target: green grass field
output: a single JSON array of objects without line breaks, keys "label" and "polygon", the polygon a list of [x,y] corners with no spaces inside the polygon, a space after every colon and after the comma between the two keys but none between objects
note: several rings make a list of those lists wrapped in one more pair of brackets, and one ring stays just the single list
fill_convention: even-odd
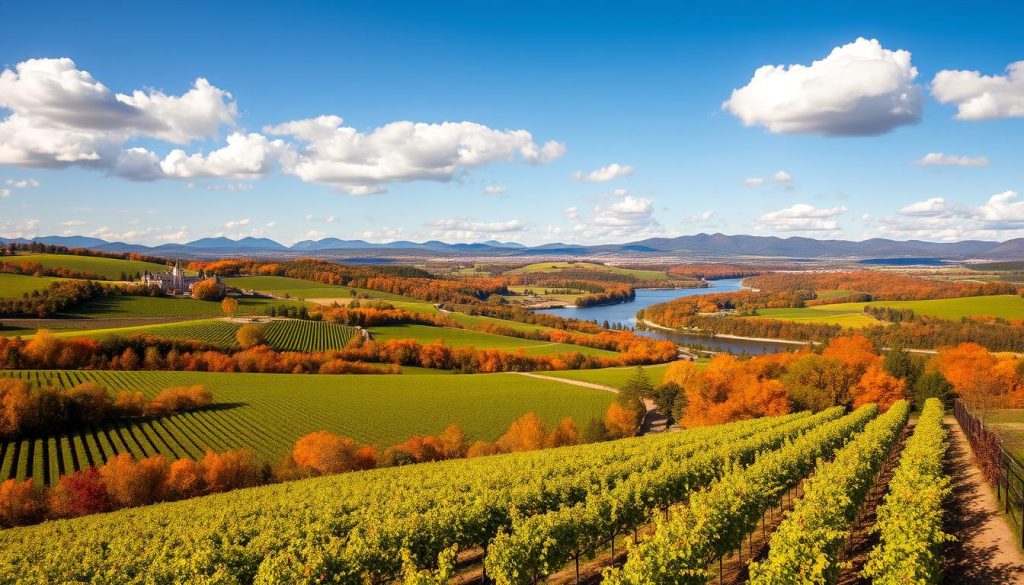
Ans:
[{"label": "green grass field", "polygon": [[449,347],[463,347],[472,346],[478,349],[497,349],[513,352],[523,348],[528,355],[552,355],[573,352],[597,356],[613,356],[617,353],[576,345],[523,339],[468,330],[412,324],[369,327],[372,339],[383,342],[394,339],[413,339],[424,344],[443,340]]},{"label": "green grass field", "polygon": [[196,372],[10,371],[0,374],[26,378],[38,384],[70,385],[92,379],[114,390],[141,390],[149,397],[167,386],[204,384],[212,391],[216,405],[207,410],[150,420],[77,428],[64,435],[0,443],[0,479],[32,477],[39,483],[52,482],[60,475],[126,451],[138,457],[161,453],[171,458],[200,457],[206,450],[253,449],[261,460],[274,463],[290,451],[297,437],[324,429],[383,447],[400,442],[414,434],[436,434],[449,424],[460,423],[471,440],[495,440],[513,420],[532,410],[552,425],[563,417],[572,416],[580,426],[593,417],[601,417],[615,395],[606,392],[516,375],[490,374],[433,376],[241,374]]},{"label": "green grass field", "polygon": [[[86,337],[96,339],[114,336],[126,337],[143,334],[172,339],[194,340],[230,349],[238,348],[236,333],[243,324],[219,319],[203,319],[170,323],[80,331],[55,332],[56,337]],[[338,324],[315,321],[293,320],[275,320],[261,325],[263,329],[269,346],[275,350],[311,352],[343,348],[358,331],[354,328]]]},{"label": "green grass field", "polygon": [[119,280],[122,272],[132,275],[137,272],[141,273],[145,271],[158,272],[166,270],[165,266],[153,263],[97,257],[54,254],[20,254],[14,257],[4,257],[3,260],[9,262],[18,262],[27,261],[40,264],[45,268],[64,268],[75,271],[95,273],[109,280]]},{"label": "green grass field", "polygon": [[565,270],[591,270],[610,273],[630,275],[640,280],[667,280],[671,278],[666,272],[653,270],[629,269],[588,262],[573,262],[557,261],[535,263],[509,271],[509,274],[514,274],[536,272],[542,272],[555,274]]},{"label": "green grass field", "polygon": [[[128,296],[113,296],[96,298],[81,304],[66,313],[65,317],[98,319],[107,318],[148,317],[191,317],[222,316],[223,312],[219,301],[203,301],[185,298]],[[308,306],[302,301],[262,298],[240,297],[236,315],[241,316],[252,314],[259,315],[264,314],[269,307],[294,306]]]},{"label": "green grass field", "polygon": [[353,298],[351,292],[356,291],[357,295],[383,300],[406,301],[413,300],[399,295],[363,289],[357,289],[286,277],[274,276],[251,276],[249,277],[231,277],[225,279],[225,283],[229,286],[241,289],[249,289],[281,296],[306,299]]},{"label": "green grass field", "polygon": [[997,409],[988,413],[985,419],[985,424],[998,433],[1003,440],[1005,448],[1020,462],[1024,462],[1024,409]]},{"label": "green grass field", "polygon": [[38,277],[4,273],[0,273],[0,298],[15,298],[34,291],[49,287],[52,283],[65,280],[61,278],[43,277]]},{"label": "green grass field", "polygon": [[[537,372],[541,375],[600,384],[616,388],[623,386],[627,380],[636,374],[636,366],[580,370],[572,370],[545,372]],[[642,368],[656,386],[660,384],[669,364],[656,364],[658,365],[642,366]],[[704,367],[701,363],[697,367]]]},{"label": "green grass field", "polygon": [[765,318],[838,324],[849,327],[861,327],[881,323],[863,312],[865,305],[899,308],[909,308],[917,314],[955,320],[965,317],[978,316],[998,317],[1008,319],[1024,319],[1024,299],[1017,295],[995,295],[957,298],[913,301],[875,301],[868,303],[845,303],[817,306],[800,309],[759,309],[759,317]]}]

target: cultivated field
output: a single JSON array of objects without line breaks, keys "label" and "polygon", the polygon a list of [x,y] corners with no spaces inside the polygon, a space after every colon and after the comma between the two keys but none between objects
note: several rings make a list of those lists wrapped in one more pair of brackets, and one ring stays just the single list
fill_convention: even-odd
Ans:
[{"label": "cultivated field", "polygon": [[[204,301],[186,298],[151,297],[137,296],[110,296],[92,299],[79,305],[67,313],[66,317],[99,319],[108,318],[156,317],[199,317],[224,315],[219,301]],[[240,297],[236,315],[265,314],[268,307],[295,306],[304,306],[302,301],[246,297]]]},{"label": "cultivated field", "polygon": [[506,351],[516,351],[523,348],[528,355],[549,355],[576,352],[586,355],[605,356],[615,356],[614,352],[577,345],[525,339],[460,329],[436,327],[416,324],[401,324],[368,328],[372,337],[376,341],[386,341],[394,339],[413,339],[423,344],[435,342],[440,340],[450,347],[474,347],[478,349],[498,349]]},{"label": "cultivated field", "polygon": [[305,299],[336,298],[352,298],[352,291],[356,292],[357,296],[385,300],[407,301],[412,300],[399,295],[363,289],[324,284],[317,282],[279,276],[250,276],[246,277],[230,277],[225,279],[225,283],[229,286],[241,289],[254,290],[280,296]]},{"label": "cultivated field", "polygon": [[52,481],[60,474],[105,460],[110,456],[127,450],[137,457],[161,453],[171,458],[200,457],[207,450],[252,449],[262,461],[275,462],[290,451],[297,437],[318,430],[327,430],[384,447],[404,440],[414,434],[436,434],[449,424],[461,424],[470,440],[493,440],[502,434],[513,420],[532,410],[552,425],[564,416],[572,416],[580,427],[593,417],[601,417],[614,396],[607,392],[521,376],[485,374],[448,376],[247,374],[190,372],[46,371],[10,371],[0,373],[29,379],[38,384],[71,385],[92,379],[114,390],[140,390],[150,397],[168,386],[203,384],[214,394],[215,404],[210,409],[149,420],[79,428],[66,435],[0,443],[0,478],[32,476],[37,482]]},{"label": "cultivated field", "polygon": [[761,309],[758,316],[764,318],[837,324],[849,327],[861,327],[881,323],[863,312],[865,306],[888,307],[913,310],[916,314],[958,320],[964,317],[981,316],[997,317],[1007,319],[1024,319],[1024,299],[1017,295],[995,295],[971,297],[910,301],[880,301],[823,305],[797,309],[792,308],[776,309]]},{"label": "cultivated field", "polygon": [[20,297],[25,294],[48,287],[54,282],[65,280],[60,278],[44,277],[38,277],[4,273],[0,273],[0,297],[5,298],[9,298]]},{"label": "cultivated field", "polygon": [[81,272],[91,272],[110,280],[117,280],[121,278],[122,272],[130,276],[148,270],[152,272],[158,272],[166,270],[164,265],[145,262],[97,257],[56,254],[20,254],[14,257],[4,257],[2,261],[11,262],[29,262],[41,264],[45,268],[61,268]]},{"label": "cultivated field", "polygon": [[[537,372],[541,375],[600,384],[616,388],[620,388],[632,377],[636,374],[637,366],[584,370],[573,370]],[[655,386],[659,385],[669,364],[659,364],[641,367]],[[698,364],[702,368],[705,364]]]}]

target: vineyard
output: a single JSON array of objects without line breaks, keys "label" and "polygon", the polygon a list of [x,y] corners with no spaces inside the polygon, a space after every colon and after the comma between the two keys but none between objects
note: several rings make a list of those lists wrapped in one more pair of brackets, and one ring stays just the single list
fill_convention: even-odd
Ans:
[{"label": "vineyard", "polygon": [[[61,337],[88,337],[98,339],[111,336],[151,335],[162,338],[197,341],[228,349],[238,349],[236,333],[243,324],[219,319],[206,319],[172,323],[87,331],[57,333]],[[268,345],[274,350],[312,352],[343,348],[357,333],[356,329],[345,325],[303,320],[275,320],[261,325]]]},{"label": "vineyard", "polygon": [[460,424],[471,439],[494,440],[506,430],[510,422],[532,410],[553,426],[561,417],[572,416],[581,427],[592,417],[601,417],[614,396],[606,392],[517,376],[473,375],[430,377],[429,384],[417,383],[418,376],[233,374],[194,372],[46,371],[3,372],[42,385],[50,384],[66,388],[84,381],[96,381],[113,390],[140,390],[149,398],[164,387],[203,384],[212,391],[216,402],[210,409],[158,418],[82,427],[62,435],[0,442],[0,479],[32,477],[36,483],[53,485],[61,474],[99,463],[118,453],[129,452],[138,458],[159,453],[172,459],[201,456],[207,450],[252,449],[261,461],[276,462],[291,450],[295,440],[306,433],[324,429],[383,447],[402,441],[414,434],[436,434],[449,424]]},{"label": "vineyard", "polygon": [[[401,573],[403,553],[415,565],[427,569],[450,547],[474,549],[511,529],[518,520],[605,496],[609,488],[631,485],[640,490],[649,484],[636,480],[651,474],[664,478],[651,496],[652,505],[668,505],[712,480],[737,461],[751,461],[759,451],[781,447],[786,441],[841,415],[837,408],[817,415],[799,414],[629,440],[519,454],[400,467],[321,478],[1,532],[0,580],[39,583],[95,580],[100,572],[120,583],[209,581],[254,582],[308,582],[305,575],[326,575],[339,582],[367,581],[382,582]],[[629,510],[607,516],[612,539],[640,521],[649,504],[636,498]]]}]

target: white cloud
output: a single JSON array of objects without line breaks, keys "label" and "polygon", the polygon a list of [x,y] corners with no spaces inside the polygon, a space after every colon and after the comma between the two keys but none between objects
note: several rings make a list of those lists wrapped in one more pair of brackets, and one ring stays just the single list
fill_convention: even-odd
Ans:
[{"label": "white cloud", "polygon": [[86,225],[88,222],[78,219],[73,220],[68,220],[61,223],[60,225],[67,227],[73,227]]},{"label": "white cloud", "polygon": [[589,240],[635,239],[657,235],[664,233],[663,226],[654,218],[654,206],[652,200],[625,194],[613,194],[616,199],[611,203],[594,206],[592,217],[577,224],[573,228],[575,234],[581,238]]},{"label": "white cloud", "polygon": [[182,144],[198,139],[216,136],[222,124],[234,125],[237,109],[230,95],[202,78],[196,80],[192,89],[180,96],[170,96],[155,90],[135,91],[130,95],[116,94],[85,71],[79,70],[71,58],[55,59],[30,59],[0,73],[0,107],[12,112],[0,124],[0,163],[55,168],[76,164],[101,168],[113,166],[122,143],[137,137],[146,137]]},{"label": "white cloud", "polygon": [[359,235],[362,239],[373,242],[390,242],[407,239],[407,236],[404,228],[394,228],[384,227],[374,230],[368,230],[364,231]]},{"label": "white cloud", "polygon": [[312,222],[335,223],[337,219],[336,216],[332,215],[324,216],[316,216],[312,214],[308,214],[303,218],[307,221]]},{"label": "white cloud", "polygon": [[983,120],[1013,117],[1024,117],[1024,61],[1018,61],[1006,66],[1007,75],[983,75],[977,71],[955,70],[943,70],[938,72],[933,79],[931,86],[931,93],[940,103],[956,105],[958,110],[956,118],[962,120]]},{"label": "white cloud", "polygon": [[1017,201],[1018,193],[1012,190],[1008,190],[991,196],[988,201],[977,209],[977,216],[984,222],[988,223],[992,229],[1018,229],[1024,226],[1024,201]]},{"label": "white cloud", "polygon": [[725,225],[724,221],[717,217],[714,211],[709,210],[693,216],[684,217],[681,221],[682,224],[694,227],[705,228],[721,227]]},{"label": "white cloud", "polygon": [[209,191],[237,192],[244,191],[248,191],[254,188],[253,184],[240,182],[234,183],[198,183],[190,182],[185,185],[189,189],[201,189]]},{"label": "white cloud", "polygon": [[227,137],[227,145],[208,154],[186,154],[183,150],[177,149],[171,151],[159,165],[164,176],[178,178],[215,177],[242,179],[256,179],[271,173],[279,162],[290,158],[292,154],[290,147],[282,140],[271,140],[258,133],[245,134],[236,132]]},{"label": "white cloud", "polygon": [[948,166],[971,167],[988,167],[990,163],[986,156],[982,156],[974,157],[949,155],[939,152],[931,152],[913,163],[920,166]]},{"label": "white cloud", "polygon": [[779,183],[789,183],[794,180],[792,176],[788,173],[782,170],[780,170],[772,175],[772,181]]},{"label": "white cloud", "polygon": [[9,221],[0,223],[0,237],[14,239],[21,238],[30,239],[38,235],[38,227],[40,223],[40,219],[23,219],[25,220]]},{"label": "white cloud", "polygon": [[513,161],[518,153],[524,161],[541,164],[549,161],[565,152],[563,146],[550,142],[539,148],[526,130],[496,130],[473,122],[417,123],[406,121],[392,122],[366,133],[342,125],[343,119],[337,116],[321,116],[313,119],[298,120],[264,128],[265,133],[292,137],[303,144],[295,158],[284,165],[284,170],[308,182],[328,185],[351,194],[368,194],[383,191],[385,184],[421,180],[450,181],[457,173],[499,161]]},{"label": "white cloud", "polygon": [[750,178],[746,178],[743,183],[745,187],[751,188],[760,186],[765,183],[765,179],[760,177],[752,177]]},{"label": "white cloud", "polygon": [[913,203],[902,208],[898,211],[902,215],[917,217],[928,217],[949,216],[953,211],[947,204],[944,198],[940,197],[935,197],[922,201]]},{"label": "white cloud", "polygon": [[807,204],[799,203],[787,208],[762,214],[755,223],[757,230],[768,229],[780,232],[835,232],[841,230],[837,218],[848,210],[844,205],[832,208],[816,208]]},{"label": "white cloud", "polygon": [[920,87],[914,83],[918,73],[912,64],[910,52],[902,50],[893,51],[885,49],[877,40],[858,39],[852,43],[834,48],[828,56],[809,65],[766,65],[757,69],[748,85],[732,92],[730,99],[722,103],[722,108],[738,117],[745,126],[762,125],[775,134],[820,134],[828,136],[854,136],[882,134],[902,125],[915,124],[920,120],[923,99]]},{"label": "white cloud", "polygon": [[225,223],[224,226],[227,229],[233,229],[239,227],[247,226],[251,223],[250,219],[246,218],[246,219],[235,220],[231,220]]},{"label": "white cloud", "polygon": [[632,175],[634,171],[633,167],[629,165],[621,165],[618,163],[614,163],[599,168],[587,173],[577,170],[570,176],[577,181],[598,182],[607,182],[617,178]]},{"label": "white cloud", "polygon": [[10,189],[4,188],[0,188],[0,198],[7,198],[11,195],[12,191]]},{"label": "white cloud", "polygon": [[516,239],[516,234],[528,230],[528,225],[519,220],[511,220],[499,222],[484,222],[465,220],[447,219],[428,222],[425,226],[432,228],[431,236],[435,238],[464,241],[484,238],[489,239],[499,235],[507,239]]},{"label": "white cloud", "polygon": [[579,208],[576,206],[572,206],[564,209],[564,217],[569,220],[576,220],[579,216]]},{"label": "white cloud", "polygon": [[507,187],[499,185],[488,185],[483,188],[483,192],[486,194],[503,194],[507,192]]},{"label": "white cloud", "polygon": [[11,187],[20,189],[29,188],[37,188],[40,186],[40,182],[38,180],[29,178],[30,179],[22,179],[18,180],[14,179],[6,179],[5,184]]}]

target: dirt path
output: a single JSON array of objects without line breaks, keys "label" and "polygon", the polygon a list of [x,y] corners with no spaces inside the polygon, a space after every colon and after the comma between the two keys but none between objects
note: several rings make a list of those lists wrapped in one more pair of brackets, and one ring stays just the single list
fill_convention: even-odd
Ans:
[{"label": "dirt path", "polygon": [[[646,412],[643,422],[641,426],[640,434],[647,434],[651,432],[661,432],[667,430],[667,419],[658,413],[654,401],[646,399],[644,401]],[[613,387],[600,384],[565,378],[544,375],[531,372],[511,372],[515,374],[538,379],[563,383],[618,394],[619,390]]]},{"label": "dirt path", "polygon": [[954,418],[948,415],[943,421],[950,435],[950,447],[947,457],[947,471],[953,479],[952,490],[946,509],[946,531],[956,537],[957,541],[949,544],[946,550],[945,582],[961,584],[1024,584],[1024,560],[1010,527],[999,512],[999,505],[992,490],[981,474],[965,436]]}]

